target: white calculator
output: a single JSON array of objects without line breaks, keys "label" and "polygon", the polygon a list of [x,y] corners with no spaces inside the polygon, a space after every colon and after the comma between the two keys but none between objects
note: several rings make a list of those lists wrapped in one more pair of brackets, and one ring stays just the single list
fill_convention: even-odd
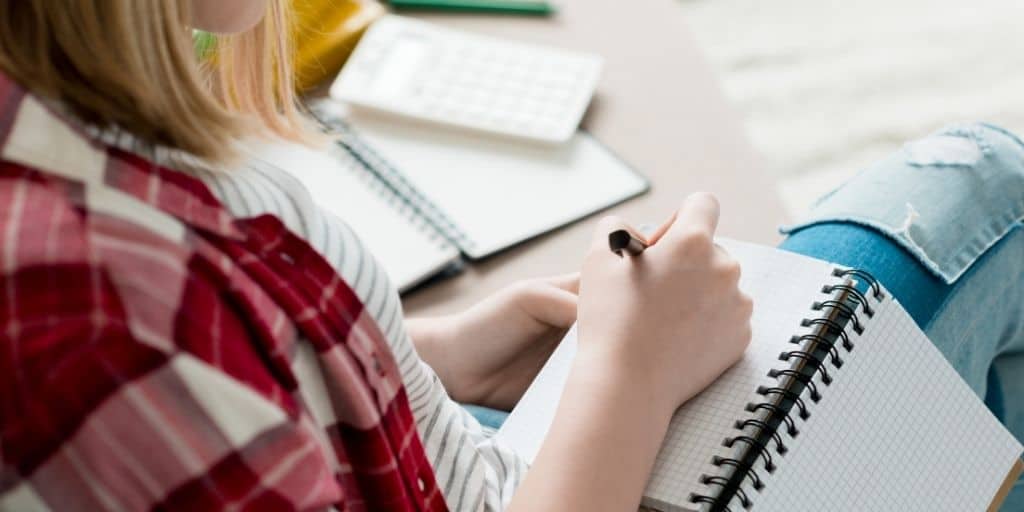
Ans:
[{"label": "white calculator", "polygon": [[565,142],[574,134],[593,95],[602,67],[601,56],[515,42],[456,31],[401,16],[387,15],[372,24],[362,38],[330,90],[330,96],[353,105],[461,127],[553,143]]}]

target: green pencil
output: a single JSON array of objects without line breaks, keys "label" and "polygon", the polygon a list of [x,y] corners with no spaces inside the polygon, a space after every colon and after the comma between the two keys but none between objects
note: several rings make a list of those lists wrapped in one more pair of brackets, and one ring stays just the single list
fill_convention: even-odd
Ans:
[{"label": "green pencil", "polygon": [[550,2],[543,0],[390,0],[389,3],[396,8],[406,8],[429,9],[460,11],[473,11],[496,12],[541,15],[548,15],[555,12],[555,8]]}]

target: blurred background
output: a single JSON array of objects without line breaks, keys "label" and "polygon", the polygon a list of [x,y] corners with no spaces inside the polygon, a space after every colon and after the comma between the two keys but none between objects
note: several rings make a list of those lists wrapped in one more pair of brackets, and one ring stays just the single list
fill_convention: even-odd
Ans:
[{"label": "blurred background", "polygon": [[1024,132],[1024,56],[1021,52],[1021,27],[1024,22],[1024,3],[1014,0],[957,1],[947,0],[772,0],[679,0],[695,38],[721,79],[726,94],[743,117],[747,131],[769,166],[789,214],[798,217],[816,198],[844,181],[860,168],[900,147],[902,143],[956,121],[985,119],[1018,133]]},{"label": "blurred background", "polygon": [[[565,255],[590,240],[586,218],[596,209],[611,208],[626,219],[656,219],[677,206],[684,191],[713,190],[725,206],[720,232],[734,238],[770,244],[778,242],[777,225],[802,218],[814,201],[877,160],[953,122],[987,121],[1024,134],[1024,56],[1018,51],[1024,4],[1016,0],[868,0],[850,1],[828,0],[515,0],[515,4],[545,7],[534,12],[465,12],[465,4],[481,4],[474,0],[293,0],[300,13],[298,75],[311,98],[328,96],[332,110],[366,137],[376,109],[401,114],[402,99],[351,86],[360,82],[335,77],[346,61],[352,76],[370,73],[346,60],[364,30],[389,10],[407,18],[386,17],[393,23],[428,23],[437,42],[461,33],[541,44],[528,59],[464,58],[491,43],[470,38],[472,50],[453,58],[458,72],[435,80],[444,94],[427,93],[426,78],[440,67],[368,48],[366,60],[397,63],[392,68],[407,71],[405,88],[428,100],[453,99],[444,107],[455,112],[471,107],[494,118],[533,116],[519,103],[548,103],[544,115],[565,110],[561,134],[571,139],[593,136],[604,148],[605,176],[590,162],[548,158],[556,166],[535,179],[511,145],[508,165],[495,163],[496,150],[478,144],[473,137],[450,137],[428,148],[453,152],[451,158],[407,153],[428,138],[422,134],[393,144],[370,137],[370,144],[405,173],[417,173],[437,189],[426,204],[446,213],[463,204],[463,221],[433,220],[426,224],[463,226],[480,220],[481,237],[503,237],[488,250],[478,250],[468,271],[406,301],[408,311],[433,311],[468,304],[474,294],[529,271],[559,273]],[[496,199],[511,199],[508,209],[519,208],[508,180],[526,182],[537,218],[514,228],[480,214],[498,210]],[[398,128],[415,126],[407,118],[379,116],[382,134],[395,138]],[[590,71],[556,79],[543,75],[568,71],[574,58]],[[557,47],[571,50],[562,64],[542,64]],[[459,161],[465,168],[428,169],[425,163]],[[486,154],[486,163],[467,162],[466,152]],[[457,126],[461,117],[447,114],[435,122]],[[549,138],[550,148],[570,148],[565,139]],[[402,266],[410,252],[395,250],[396,266]],[[517,84],[529,84],[545,90],[526,94]],[[496,89],[472,81],[482,77],[502,86]],[[466,132],[431,130],[429,137]],[[588,108],[583,132],[573,131]],[[481,167],[495,172],[495,179],[482,178]],[[538,199],[536,189],[551,192],[551,199]],[[365,226],[365,233],[380,233],[376,226]],[[420,200],[409,193],[403,204]],[[366,70],[386,68],[370,62]],[[438,178],[450,170],[457,178]]]}]

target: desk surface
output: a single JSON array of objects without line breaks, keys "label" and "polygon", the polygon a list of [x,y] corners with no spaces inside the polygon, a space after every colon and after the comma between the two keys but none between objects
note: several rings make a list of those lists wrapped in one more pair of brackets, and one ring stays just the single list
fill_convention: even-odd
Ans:
[{"label": "desk surface", "polygon": [[[652,181],[651,192],[606,211],[636,223],[658,223],[670,214],[689,191],[706,190],[715,193],[723,204],[719,233],[733,238],[766,243],[777,241],[776,226],[783,221],[783,208],[737,117],[725,100],[716,79],[690,35],[676,0],[563,0],[560,13],[550,18],[448,14],[416,14],[421,18],[455,28],[599,53],[605,57],[605,68],[584,126]],[[514,280],[577,271],[599,214],[470,265],[460,274],[413,292],[402,298],[407,315],[431,315],[458,311]]]}]

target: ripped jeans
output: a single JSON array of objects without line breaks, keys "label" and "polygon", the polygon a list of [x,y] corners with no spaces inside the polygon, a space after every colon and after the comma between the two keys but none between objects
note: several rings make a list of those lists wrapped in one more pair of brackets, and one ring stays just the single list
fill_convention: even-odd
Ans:
[{"label": "ripped jeans", "polygon": [[[790,235],[780,248],[870,271],[891,291],[969,385],[1018,439],[1024,439],[1024,224],[1024,142],[1004,130],[984,124],[954,125],[923,139],[909,143],[899,152],[867,169],[840,188],[818,201],[806,221],[782,230]],[[1024,479],[1016,483],[1002,510],[1024,512]]]}]

